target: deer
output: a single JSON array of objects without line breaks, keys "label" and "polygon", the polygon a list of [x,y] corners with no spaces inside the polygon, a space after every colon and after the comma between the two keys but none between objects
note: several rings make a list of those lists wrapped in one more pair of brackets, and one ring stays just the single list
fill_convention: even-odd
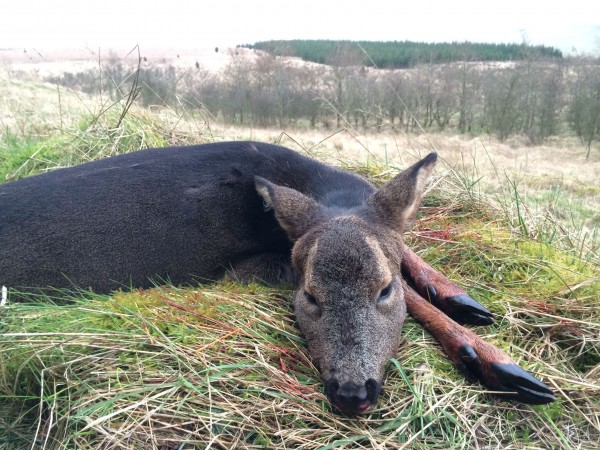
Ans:
[{"label": "deer", "polygon": [[477,381],[501,398],[531,404],[547,404],[555,399],[552,391],[503,352],[462,325],[484,325],[494,323],[493,314],[404,245],[403,235],[411,226],[438,156],[432,152],[378,188],[361,176],[336,168],[281,146],[256,142],[221,142],[202,145],[146,149],[0,184],[0,284],[9,287],[10,299],[18,300],[24,293],[63,289],[88,289],[98,293],[109,293],[119,289],[151,288],[164,279],[175,285],[195,285],[229,276],[242,282],[257,281],[271,285],[294,284],[293,308],[297,323],[320,375],[327,398],[337,412],[353,416],[372,410],[383,387],[386,362],[396,355],[401,344],[403,324],[408,313],[440,343],[446,355],[469,380]]}]

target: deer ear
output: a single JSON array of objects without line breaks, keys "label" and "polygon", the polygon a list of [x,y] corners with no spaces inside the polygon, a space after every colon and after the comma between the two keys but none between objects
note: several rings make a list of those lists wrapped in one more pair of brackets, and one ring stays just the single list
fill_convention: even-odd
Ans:
[{"label": "deer ear", "polygon": [[412,226],[427,180],[431,174],[437,160],[437,153],[431,153],[399,174],[387,183],[370,197],[368,202],[375,212],[377,218],[389,227],[401,233],[405,232]]},{"label": "deer ear", "polygon": [[276,218],[279,223],[293,242],[304,234],[318,219],[321,215],[322,211],[321,205],[311,198],[293,189],[282,186],[276,185],[261,177],[255,176],[255,187],[259,195],[263,198],[266,209],[273,209]]}]

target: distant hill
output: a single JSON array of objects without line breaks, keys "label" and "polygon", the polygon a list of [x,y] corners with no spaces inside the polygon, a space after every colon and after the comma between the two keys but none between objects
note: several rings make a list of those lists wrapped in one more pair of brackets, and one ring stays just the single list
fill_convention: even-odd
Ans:
[{"label": "distant hill", "polygon": [[406,41],[360,41],[328,40],[269,40],[241,46],[248,48],[262,50],[278,56],[295,56],[307,61],[335,65],[357,65],[375,66],[381,68],[406,68],[425,63],[444,63],[460,61],[516,61],[530,58],[561,59],[562,55],[561,51],[552,47],[517,44],[498,44],[463,42],[439,43],[430,43]]}]

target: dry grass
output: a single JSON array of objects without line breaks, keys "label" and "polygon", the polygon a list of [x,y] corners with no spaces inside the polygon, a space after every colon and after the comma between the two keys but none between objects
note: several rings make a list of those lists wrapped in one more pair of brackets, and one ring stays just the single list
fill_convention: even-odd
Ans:
[{"label": "dry grass", "polygon": [[[373,163],[406,166],[430,151],[437,151],[449,168],[458,170],[476,179],[480,179],[486,193],[493,193],[502,189],[506,184],[507,177],[519,181],[524,188],[546,187],[559,184],[571,191],[577,191],[578,187],[596,185],[600,175],[600,153],[595,151],[586,162],[584,148],[576,138],[557,138],[544,145],[529,145],[517,138],[502,143],[489,136],[476,136],[435,133],[421,136],[395,132],[375,132],[367,134],[360,134],[351,129],[332,132],[321,130],[293,130],[282,134],[281,130],[224,127],[221,132],[224,137],[241,139],[250,137],[260,141],[276,141],[291,147],[325,156],[334,161],[361,161],[365,164]],[[589,199],[595,207],[600,207],[599,199],[589,194]]]}]

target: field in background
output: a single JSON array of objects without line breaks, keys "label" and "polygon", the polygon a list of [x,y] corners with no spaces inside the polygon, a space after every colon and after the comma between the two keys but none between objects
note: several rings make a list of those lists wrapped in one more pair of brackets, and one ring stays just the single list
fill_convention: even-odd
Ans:
[{"label": "field in background", "polygon": [[[344,119],[338,129],[296,127],[276,128],[256,128],[226,125],[206,114],[181,104],[179,108],[148,107],[156,113],[171,116],[180,128],[185,127],[198,136],[192,142],[208,140],[249,139],[279,143],[327,158],[330,162],[345,163],[405,165],[428,151],[437,151],[445,162],[445,170],[457,169],[475,183],[470,189],[495,196],[501,202],[524,202],[527,208],[524,212],[537,222],[552,222],[562,228],[559,233],[563,240],[580,243],[582,253],[590,250],[597,255],[600,239],[600,154],[595,147],[586,161],[586,147],[574,136],[552,137],[542,144],[531,145],[525,137],[514,136],[501,141],[489,135],[456,134],[451,131],[404,132],[388,127],[370,130],[358,129]],[[19,136],[30,139],[70,127],[86,116],[93,116],[110,109],[114,99],[114,92],[85,93],[42,81],[65,71],[91,70],[105,59],[122,57],[129,52],[122,51],[81,50],[76,52],[47,51],[42,54],[0,51],[0,126],[11,136]],[[165,53],[146,51],[139,54],[157,66],[191,67],[199,60],[210,73],[217,73],[228,65],[237,51],[249,59],[257,56],[248,49],[189,50],[184,51],[170,50]],[[139,148],[161,145],[141,140]],[[8,173],[8,178],[22,175]],[[138,57],[135,51],[128,58]]]},{"label": "field in background", "polygon": [[598,251],[600,156],[594,151],[586,162],[584,149],[573,137],[558,138],[543,146],[527,146],[517,138],[501,143],[492,138],[447,134],[363,133],[346,124],[339,130],[260,129],[224,126],[207,115],[163,108],[142,108],[128,101],[77,92],[38,80],[35,71],[17,73],[14,66],[0,74],[0,176],[3,181],[141,148],[241,139],[275,142],[366,175],[380,183],[422,155],[436,149],[442,158],[415,230],[407,235],[407,242],[427,260],[462,286],[498,316],[497,324],[475,331],[510,354],[519,364],[547,382],[560,399],[550,406],[532,407],[494,401],[479,386],[466,383],[427,334],[412,320],[407,321],[398,360],[389,362],[385,392],[374,412],[360,419],[347,419],[331,412],[290,310],[291,290],[225,283],[184,289],[167,286],[144,292],[119,293],[111,297],[82,294],[68,306],[56,306],[50,298],[0,309],[0,449],[32,448],[294,448],[313,449],[353,448],[594,448],[600,439],[600,289]]}]

